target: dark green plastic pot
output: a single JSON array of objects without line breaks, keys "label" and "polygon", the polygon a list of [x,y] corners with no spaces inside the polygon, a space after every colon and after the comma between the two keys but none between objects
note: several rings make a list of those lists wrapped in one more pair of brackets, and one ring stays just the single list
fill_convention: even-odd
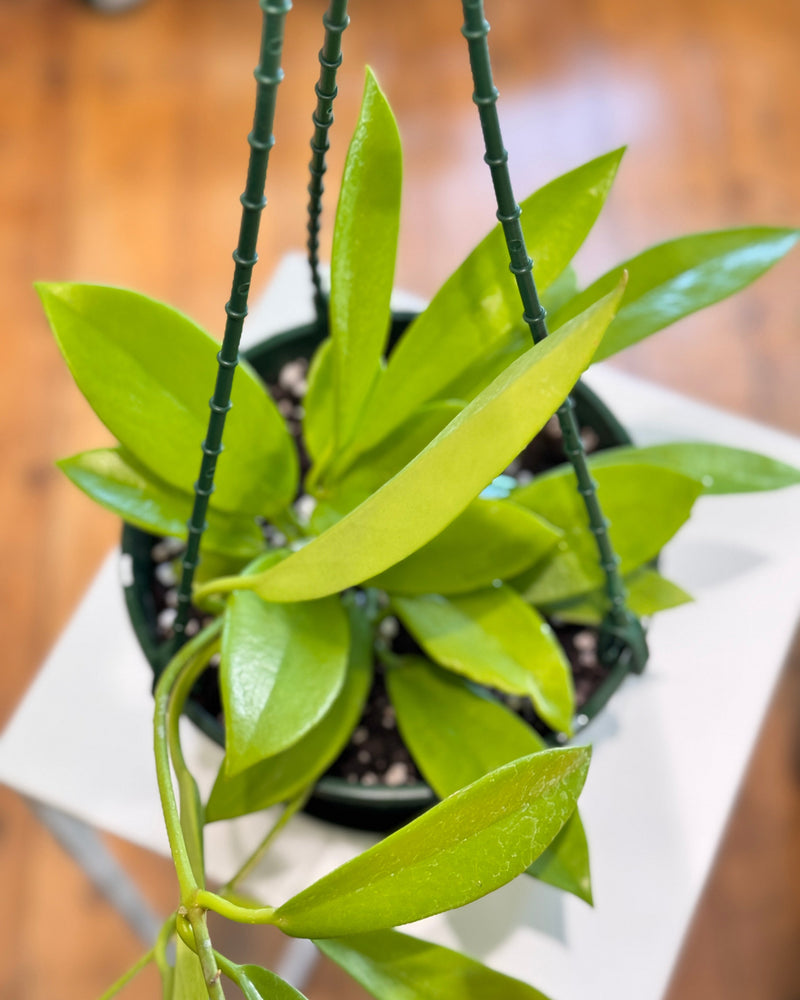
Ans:
[{"label": "dark green plastic pot", "polygon": [[[382,832],[396,828],[433,804],[437,799],[426,784],[397,788],[353,785],[338,777],[323,775],[304,810],[322,819],[353,828]],[[122,549],[132,562],[132,583],[125,588],[125,597],[133,628],[157,680],[170,654],[169,645],[157,641],[157,612],[152,587],[154,568],[151,551],[157,538],[129,525],[123,525]],[[244,353],[246,358],[266,382],[275,382],[282,367],[288,362],[302,357],[308,359],[328,333],[322,325],[312,323],[272,336]],[[631,438],[612,413],[587,386],[579,382],[573,392],[578,422],[593,428],[598,437],[600,448],[631,444]],[[187,704],[186,713],[201,730],[220,745],[224,745],[224,729],[219,719],[205,708],[198,699],[203,693],[197,690]],[[628,672],[628,665],[620,662],[581,711],[587,720],[600,710]],[[413,318],[411,313],[393,316],[390,345],[394,345]]]}]

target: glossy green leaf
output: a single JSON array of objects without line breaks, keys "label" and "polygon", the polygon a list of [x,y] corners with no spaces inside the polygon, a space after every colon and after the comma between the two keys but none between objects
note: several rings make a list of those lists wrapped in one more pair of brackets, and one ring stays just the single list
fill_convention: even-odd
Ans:
[{"label": "glossy green leaf", "polygon": [[[424,778],[439,797],[443,798],[492,770],[512,760],[545,749],[545,744],[537,733],[509,708],[483,695],[466,682],[418,657],[401,657],[387,673],[387,684],[401,734]],[[536,877],[591,903],[591,883],[587,841],[577,810],[552,843],[528,871]]]},{"label": "glossy green leaf", "polygon": [[623,269],[629,273],[629,281],[624,300],[615,319],[609,327],[596,357],[601,360],[690,314],[719,301],[747,286],[786,254],[798,240],[800,230],[780,228],[755,227],[698,234],[679,238],[651,248],[604,275],[563,307],[551,320],[552,329],[581,312],[592,302],[615,286]]},{"label": "glossy green leaf", "polygon": [[800,470],[771,457],[750,451],[707,442],[674,442],[641,447],[623,447],[605,450],[592,456],[591,465],[595,467],[636,463],[667,468],[699,480],[705,494],[722,494],[756,492],[777,489],[800,484]]},{"label": "glossy green leaf", "polygon": [[400,427],[372,450],[360,456],[351,467],[339,466],[334,462],[326,478],[327,491],[333,493],[334,499],[343,495],[358,493],[366,497],[398,472],[431,442],[466,405],[464,401],[452,399],[424,405]]},{"label": "glossy green leaf", "polygon": [[544,521],[520,506],[502,501],[478,499],[472,502],[461,515],[424,547],[370,581],[370,585],[398,595],[410,595],[436,593],[445,595],[466,593],[489,586],[495,581],[509,578],[547,557],[562,535]]},{"label": "glossy green leaf", "polygon": [[310,517],[308,528],[311,535],[320,535],[339,521],[368,497],[369,493],[360,489],[353,492],[342,490],[337,492],[331,499],[318,501]]},{"label": "glossy green leaf", "polygon": [[194,581],[199,584],[223,575],[229,575],[241,572],[251,563],[253,557],[236,556],[226,553],[206,550],[195,572]]},{"label": "glossy green leaf", "polygon": [[[305,996],[284,980],[272,972],[256,965],[244,965],[238,967],[237,983],[246,1000],[306,1000]],[[195,1000],[203,1000],[203,996],[198,996]]]},{"label": "glossy green leaf", "polygon": [[541,300],[548,314],[554,313],[564,305],[578,293],[577,275],[573,267],[569,264],[561,274],[546,291],[542,293]]},{"label": "glossy green leaf", "polygon": [[[615,310],[621,289],[569,327],[528,350],[447,425],[445,429],[406,467],[345,517],[280,564],[246,582],[268,600],[280,601],[305,600],[334,593],[378,575],[428,542],[458,516],[479,493],[523,449],[564,398],[591,357],[593,350]],[[242,586],[241,580],[216,581],[220,589]]]},{"label": "glossy green leaf", "polygon": [[[193,499],[191,494],[185,493],[154,477],[121,448],[108,448],[84,452],[59,461],[58,465],[71,481],[93,500],[135,526],[155,534],[187,539],[187,521],[191,512]],[[254,519],[209,509],[207,517],[208,526],[203,538],[203,549],[250,559],[264,547],[263,536]]]},{"label": "glossy green leaf", "polygon": [[199,958],[178,936],[176,940],[176,960],[175,971],[172,983],[172,1000],[203,1000],[207,995],[207,990]]},{"label": "glossy green leaf", "polygon": [[[697,481],[672,470],[641,465],[623,465],[597,468],[593,472],[604,514],[610,521],[609,533],[623,573],[627,574],[654,559],[663,546],[688,518],[701,487]],[[597,589],[605,583],[594,538],[589,528],[588,517],[571,467],[560,467],[513,492],[514,501],[529,507],[566,533],[553,556],[511,583],[535,605],[549,604]]]},{"label": "glossy green leaf", "polygon": [[499,342],[494,344],[491,354],[477,358],[474,363],[449,380],[443,391],[445,395],[470,401],[482,391],[503,371],[531,347],[531,336],[528,327],[519,320]]},{"label": "glossy green leaf", "polygon": [[459,791],[378,844],[327,875],[276,909],[274,922],[289,935],[316,938],[337,937],[404,924],[466,904],[505,884],[524,871],[552,840],[573,811],[588,770],[590,749],[579,747],[545,751],[507,764]]},{"label": "glossy green leaf", "polygon": [[365,934],[319,941],[317,945],[323,953],[342,968],[377,1000],[547,1000],[542,993],[521,981],[497,972],[468,957],[446,948],[391,930],[384,930]]},{"label": "glossy green leaf", "polygon": [[542,718],[558,731],[571,733],[574,699],[569,664],[561,647],[546,622],[510,586],[502,585],[470,594],[446,598],[438,594],[407,598],[393,597],[393,605],[403,623],[425,652],[438,663],[476,682],[505,692],[529,697]]},{"label": "glossy green leaf", "polygon": [[333,437],[339,447],[349,439],[380,366],[390,321],[390,307],[399,225],[402,172],[402,152],[396,122],[372,72],[368,69],[359,119],[347,155],[335,221],[331,262],[330,320],[333,381]]},{"label": "glossy green leaf", "polygon": [[[197,477],[209,414],[208,402],[216,379],[218,343],[182,314],[141,294],[105,286],[61,283],[36,285],[60,348],[81,391],[104,424],[128,451],[158,478],[189,493]],[[298,474],[297,455],[283,420],[252,370],[243,363],[233,379],[232,408],[225,425],[225,450],[218,463],[214,505],[222,510],[267,515],[283,509],[294,498]]]},{"label": "glossy green leaf", "polygon": [[396,710],[398,728],[424,779],[440,798],[444,798],[500,766],[516,759],[546,749],[540,736],[509,708],[481,693],[463,679],[417,656],[404,656],[398,658],[387,672],[387,684],[392,704]]},{"label": "glossy green leaf", "polygon": [[331,707],[321,720],[294,744],[281,752],[231,777],[223,761],[206,807],[206,821],[213,822],[251,813],[288,800],[315,782],[339,756],[361,716],[372,679],[372,631],[363,614],[349,607],[350,645],[347,670],[342,687]]},{"label": "glossy green leaf", "polygon": [[545,852],[527,869],[527,874],[554,887],[571,893],[590,905],[593,905],[588,844],[585,829],[577,809]]},{"label": "glossy green leaf", "polygon": [[220,682],[226,725],[226,765],[231,776],[293,745],[325,715],[342,686],[348,658],[349,632],[347,616],[338,597],[296,604],[272,604],[264,601],[251,591],[234,592],[228,604],[223,631]]},{"label": "glossy green leaf", "polygon": [[[524,351],[531,335],[520,323],[522,311],[516,284],[508,268],[508,255],[502,230],[498,224],[441,287],[428,306],[409,327],[392,354],[378,392],[371,396],[359,426],[358,439],[361,450],[366,450],[406,420],[422,404],[436,397],[460,396],[462,391],[453,391],[451,384],[469,369],[485,367],[496,353]],[[560,275],[586,237],[598,215],[615,176],[623,150],[617,150],[596,159],[552,181],[523,202],[521,221],[539,290],[543,291]]]},{"label": "glossy green leaf", "polygon": [[332,449],[334,443],[332,431],[334,418],[333,409],[333,363],[332,342],[329,338],[322,342],[312,358],[307,377],[307,388],[303,401],[304,412],[302,422],[304,442],[309,455],[315,463],[322,461]]},{"label": "glossy green leaf", "polygon": [[[628,608],[640,617],[648,617],[658,612],[670,609],[692,601],[692,597],[679,586],[652,569],[644,567],[625,577]],[[571,601],[544,606],[542,610],[548,615],[569,623],[593,625],[600,624],[608,609],[608,599],[604,589],[600,588]]]}]

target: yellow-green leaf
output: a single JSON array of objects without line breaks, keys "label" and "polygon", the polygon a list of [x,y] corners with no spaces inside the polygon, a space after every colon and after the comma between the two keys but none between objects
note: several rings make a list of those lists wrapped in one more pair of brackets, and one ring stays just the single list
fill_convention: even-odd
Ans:
[{"label": "yellow-green leaf", "polygon": [[226,726],[226,772],[232,776],[291,746],[321,720],[332,704],[343,683],[349,651],[349,630],[347,617],[338,596],[312,602],[274,604],[264,601],[251,591],[233,593],[226,610],[222,641],[220,681]]},{"label": "yellow-green leaf", "polygon": [[642,464],[670,469],[698,480],[702,485],[704,494],[746,493],[778,489],[800,484],[800,470],[771,457],[750,451],[707,442],[672,442],[640,447],[619,447],[598,452],[589,459],[593,468],[607,465]]},{"label": "yellow-green leaf", "polygon": [[[632,464],[597,468],[593,472],[604,514],[610,521],[609,533],[623,573],[627,574],[654,559],[663,546],[689,517],[693,504],[702,489],[696,480],[664,468]],[[511,582],[527,599],[537,605],[549,604],[592,591],[604,585],[604,577],[585,507],[578,491],[574,473],[570,467],[560,468],[537,478],[528,485],[513,492],[514,502],[524,505],[564,531],[565,535],[550,558]]]},{"label": "yellow-green leaf", "polygon": [[487,587],[497,580],[506,580],[548,556],[562,534],[523,507],[500,500],[476,499],[461,515],[424,547],[370,581],[369,585],[400,595],[430,594],[461,594]]},{"label": "yellow-green leaf", "polygon": [[404,924],[466,904],[511,881],[537,858],[571,816],[588,770],[590,748],[578,747],[544,751],[509,763],[455,793],[406,826],[293,897],[275,911],[274,923],[289,935],[316,938],[338,937]]},{"label": "yellow-green leaf", "polygon": [[417,939],[393,930],[383,930],[361,935],[318,941],[317,945],[322,952],[346,971],[377,1000],[548,1000],[542,993],[521,981],[495,971],[470,958],[449,949]]},{"label": "yellow-green leaf", "polygon": [[571,893],[589,904],[593,906],[589,859],[589,849],[585,829],[577,809],[553,841],[550,846],[527,870],[528,875],[555,887]]},{"label": "yellow-green leaf", "polygon": [[[106,286],[62,283],[36,285],[59,346],[77,384],[100,419],[124,447],[159,478],[185,492],[191,492],[198,473],[209,416],[209,399],[216,379],[218,343],[182,314],[141,294]],[[243,362],[233,379],[232,406],[225,425],[225,450],[219,459],[213,498],[214,506],[227,511],[269,515],[280,511],[294,498],[298,476],[297,454],[285,424],[254,372]]]},{"label": "yellow-green leaf", "polygon": [[[691,602],[692,598],[686,591],[654,570],[643,566],[625,577],[624,581],[627,591],[627,607],[639,617],[647,617],[659,612]],[[555,603],[541,608],[548,615],[569,623],[593,625],[600,624],[608,610],[608,596],[603,587],[563,603]]]},{"label": "yellow-green leaf", "polygon": [[[108,448],[84,452],[59,461],[58,465],[71,481],[96,502],[136,527],[157,534],[186,539],[188,520],[192,509],[193,497],[158,479],[121,448]],[[263,535],[253,518],[230,514],[210,508],[207,513],[207,527],[202,540],[203,549],[246,559],[252,558],[265,547]]]},{"label": "yellow-green leaf", "polygon": [[334,462],[325,478],[325,495],[332,494],[334,503],[339,496],[357,493],[367,496],[397,473],[432,441],[465,406],[465,401],[452,399],[439,401],[424,405],[401,426],[372,450],[359,456],[349,469],[346,464],[338,465]]},{"label": "yellow-green leaf", "polygon": [[689,235],[652,247],[602,276],[584,291],[567,302],[551,320],[552,329],[584,310],[589,304],[615,286],[623,270],[629,273],[629,282],[624,301],[614,321],[609,327],[596,357],[601,360],[637,342],[683,317],[719,301],[747,286],[786,254],[800,238],[800,230],[781,228],[753,227]]},{"label": "yellow-green leaf", "polygon": [[529,349],[451,421],[437,437],[401,471],[345,517],[280,564],[249,580],[224,579],[208,586],[222,591],[248,585],[270,601],[306,600],[337,592],[376,576],[421,547],[451,523],[483,489],[518,455],[566,396],[589,361],[605,327],[613,316],[622,287],[558,334]]},{"label": "yellow-green leaf", "polygon": [[303,401],[303,439],[309,455],[315,463],[322,461],[333,447],[333,366],[332,341],[328,338],[320,344],[311,361],[307,377],[307,388]]},{"label": "yellow-green leaf", "polygon": [[[305,996],[284,980],[274,973],[259,966],[250,964],[237,967],[236,981],[246,1000],[306,1000]],[[195,1000],[204,1000],[203,996],[198,996]]]},{"label": "yellow-green leaf", "polygon": [[[534,730],[507,707],[480,693],[465,681],[418,657],[400,657],[387,673],[388,690],[397,714],[398,728],[422,775],[438,796],[443,798],[492,770],[512,760],[545,749],[545,744]],[[552,843],[527,872],[590,903],[592,899],[588,849],[583,825],[576,811]]]},{"label": "yellow-green leaf", "polygon": [[446,597],[436,594],[409,598],[393,597],[393,605],[403,623],[423,649],[434,661],[476,682],[505,692],[529,697],[542,718],[557,731],[571,733],[574,698],[569,664],[559,643],[542,617],[510,587],[504,585],[465,595]]},{"label": "yellow-green leaf", "polygon": [[207,995],[207,988],[198,956],[178,937],[176,937],[176,960],[175,971],[172,983],[172,1000],[203,1000]]},{"label": "yellow-green leaf", "polygon": [[[414,320],[393,353],[378,391],[371,396],[359,426],[357,440],[360,451],[369,449],[407,419],[422,404],[436,397],[462,394],[462,384],[455,393],[450,386],[472,369],[478,377],[496,354],[521,352],[529,341],[529,334],[521,322],[521,309],[517,287],[508,267],[508,254],[500,225],[495,227],[442,286],[426,309]],[[530,254],[534,260],[537,285],[542,292],[559,276],[583,242],[598,215],[615,176],[623,150],[612,151],[556,179],[523,201],[521,222]]]},{"label": "yellow-green leaf", "polygon": [[390,322],[390,304],[398,236],[402,172],[402,154],[396,122],[372,72],[368,69],[359,119],[347,155],[334,227],[331,270],[330,316],[333,387],[333,437],[339,449],[349,439],[379,369]]},{"label": "yellow-green leaf", "polygon": [[341,753],[361,715],[372,678],[372,630],[363,615],[353,608],[348,608],[350,627],[350,646],[347,671],[342,687],[328,712],[292,746],[232,777],[223,761],[206,807],[206,821],[212,822],[251,813],[288,800],[315,782]]}]

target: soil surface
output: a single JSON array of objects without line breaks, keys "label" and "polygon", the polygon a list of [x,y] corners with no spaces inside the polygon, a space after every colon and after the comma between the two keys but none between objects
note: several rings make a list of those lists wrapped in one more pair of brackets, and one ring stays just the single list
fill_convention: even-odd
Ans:
[{"label": "soil surface", "polygon": [[[373,683],[363,715],[348,745],[327,773],[357,785],[398,787],[416,785],[422,778],[397,729],[395,714],[387,693],[383,666],[376,660]],[[608,670],[599,663],[597,655],[598,629],[591,627],[570,625],[551,619],[550,624],[564,649],[572,670],[577,714],[608,675]],[[160,539],[153,545],[153,587],[158,615],[158,639],[165,641],[171,638],[177,595],[176,561],[182,553],[183,543],[170,539]],[[298,446],[302,476],[309,470],[310,460],[302,441],[301,424],[303,414],[302,399],[306,390],[307,362],[300,359],[284,365],[276,383],[270,383],[268,387]],[[538,474],[564,462],[561,432],[557,419],[553,417],[506,471],[523,484]],[[222,711],[215,662],[199,681],[193,695],[211,715],[221,720]],[[496,695],[548,740],[559,743],[559,737],[537,715],[529,699],[494,691]],[[422,654],[415,641],[395,618],[382,622],[384,638],[389,640],[394,651],[401,654]],[[193,608],[185,631],[190,637],[211,620]],[[592,428],[581,427],[581,436],[588,454],[598,449],[598,439]]]}]

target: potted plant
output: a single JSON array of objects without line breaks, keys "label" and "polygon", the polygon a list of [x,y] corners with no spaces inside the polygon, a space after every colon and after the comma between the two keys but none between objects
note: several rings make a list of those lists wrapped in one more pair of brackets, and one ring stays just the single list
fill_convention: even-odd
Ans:
[{"label": "potted plant", "polygon": [[[794,245],[795,231],[758,229],[708,234],[653,248],[579,292],[569,263],[598,214],[619,162],[619,151],[586,164],[531,196],[523,206],[531,224],[522,228],[508,181],[496,118],[481,4],[465,3],[465,27],[502,224],[485,239],[408,328],[384,362],[399,214],[401,148],[391,112],[371,74],[346,168],[336,217],[329,311],[316,262],[319,184],[312,185],[311,250],[319,316],[305,394],[294,369],[298,399],[284,400],[311,462],[303,474],[289,427],[253,372],[245,366],[233,379],[255,251],[287,3],[266,3],[251,161],[231,299],[191,524],[185,526],[217,346],[183,316],[136,293],[90,286],[43,286],[39,291],[75,379],[121,445],[62,462],[69,477],[95,498],[147,532],[188,539],[174,625],[179,641],[186,637],[192,599],[200,612],[199,629],[164,666],[156,691],[156,760],[165,815],[181,890],[180,904],[154,950],[169,996],[221,995],[220,971],[251,997],[299,995],[262,968],[235,965],[212,949],[205,920],[207,910],[314,939],[380,998],[409,977],[449,976],[457,995],[536,996],[535,991],[448,951],[399,935],[390,928],[473,900],[525,871],[590,898],[587,847],[575,804],[589,764],[585,747],[550,748],[509,706],[530,701],[553,733],[568,735],[574,726],[574,690],[567,661],[546,620],[598,627],[586,635],[611,679],[598,700],[631,668],[642,669],[647,652],[635,612],[648,614],[687,599],[650,564],[703,491],[771,488],[799,481],[796,471],[750,454],[707,445],[619,448],[586,458],[567,396],[591,358],[607,355],[746,284]],[[203,828],[206,822],[286,803],[265,844],[299,807],[359,724],[376,657],[384,671],[402,734],[441,804],[277,909],[238,898],[234,883],[218,894],[204,887]],[[194,685],[218,654],[226,728],[226,758],[209,803],[201,803],[181,752],[176,723]],[[328,11],[318,98],[313,176],[320,179],[346,5],[333,0]],[[570,463],[529,479],[520,456],[557,407]],[[276,378],[291,383],[285,362],[309,355],[308,333],[288,336],[265,349],[281,359]],[[548,337],[527,251],[537,260],[538,288],[551,317]],[[179,940],[174,970],[164,956],[171,935]]]}]

